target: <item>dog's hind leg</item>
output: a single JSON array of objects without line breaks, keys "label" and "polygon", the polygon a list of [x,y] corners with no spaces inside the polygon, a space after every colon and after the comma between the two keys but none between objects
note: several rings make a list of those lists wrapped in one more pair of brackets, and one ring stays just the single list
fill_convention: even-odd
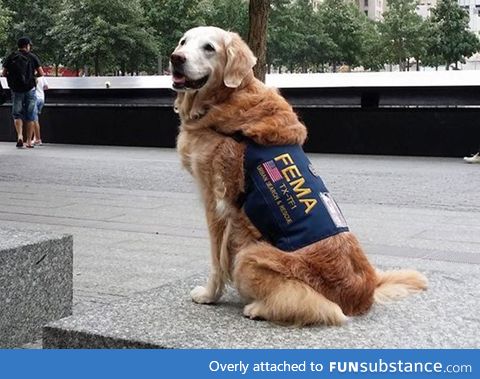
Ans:
[{"label": "dog's hind leg", "polygon": [[263,244],[256,244],[245,249],[238,253],[236,260],[234,274],[234,281],[241,295],[251,302],[244,307],[244,315],[252,319],[259,318],[282,324],[303,326],[313,324],[342,325],[347,319],[339,306],[304,283],[289,277],[287,268],[288,260],[285,253],[269,245]]}]

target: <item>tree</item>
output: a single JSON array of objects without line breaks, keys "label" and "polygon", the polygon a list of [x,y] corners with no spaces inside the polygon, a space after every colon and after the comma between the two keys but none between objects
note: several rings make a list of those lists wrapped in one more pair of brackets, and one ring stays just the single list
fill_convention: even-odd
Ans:
[{"label": "tree", "polygon": [[94,75],[99,75],[107,71],[137,71],[140,67],[151,68],[156,65],[156,57],[158,53],[158,46],[151,30],[145,25],[143,9],[139,0],[130,0],[126,2],[119,0],[65,0],[63,9],[59,15],[53,33],[61,38],[61,43],[65,51],[64,62],[78,69],[85,65],[94,67]]},{"label": "tree", "polygon": [[430,38],[436,38],[432,34],[431,24],[427,21],[422,19],[416,21],[414,25],[415,25],[414,36],[407,41],[407,48],[409,52],[411,57],[415,58],[416,64],[416,70],[419,71],[421,62],[428,62],[429,58],[429,47],[431,43]]},{"label": "tree", "polygon": [[455,64],[455,68],[458,69],[458,61],[465,63],[465,57],[469,57],[480,49],[480,42],[474,33],[468,30],[468,13],[461,8],[456,0],[440,0],[433,12],[432,22],[436,24],[438,33],[439,43],[437,46],[437,55],[441,56],[448,70],[451,64]]},{"label": "tree", "polygon": [[[0,0],[0,46],[6,46],[8,39],[8,32],[10,25],[12,16],[12,12],[6,7],[2,0]],[[0,48],[0,58],[3,58],[4,54],[6,54],[8,50],[6,49]]]},{"label": "tree", "polygon": [[12,49],[16,48],[16,42],[20,36],[28,36],[32,39],[34,52],[38,54],[43,64],[50,64],[54,63],[59,47],[54,36],[52,36],[50,32],[54,24],[54,19],[62,4],[62,0],[44,0],[40,2],[32,0],[17,1],[13,0],[3,0],[4,5],[11,11],[11,21],[8,33],[8,46]]},{"label": "tree", "polygon": [[267,29],[270,6],[270,0],[250,0],[249,5],[249,28],[247,42],[255,56],[257,57],[257,63],[254,68],[254,73],[257,78],[262,81],[265,81],[266,69],[266,59],[267,37]]},{"label": "tree", "polygon": [[210,1],[205,0],[198,2],[198,0],[144,0],[142,1],[146,16],[147,22],[154,30],[155,37],[159,44],[159,53],[160,65],[162,69],[167,68],[170,56],[184,32],[191,28],[201,25],[205,25],[205,15],[210,7]]},{"label": "tree", "polygon": [[236,32],[246,40],[248,33],[248,2],[243,0],[239,1],[223,0],[211,0],[205,1],[202,4],[202,17],[205,21],[205,24],[219,27],[228,30]]},{"label": "tree", "polygon": [[334,72],[338,64],[345,64],[351,66],[359,65],[360,60],[362,40],[361,30],[362,22],[362,17],[364,17],[353,3],[335,0],[325,0],[321,6],[320,11],[321,19],[325,30],[333,43],[331,51],[329,53]]},{"label": "tree", "polygon": [[438,70],[438,67],[444,63],[443,57],[440,55],[441,47],[440,33],[438,30],[438,26],[430,16],[425,22],[426,37],[427,43],[425,56],[423,57],[422,62],[425,66],[434,67]]},{"label": "tree", "polygon": [[295,39],[293,35],[294,32],[291,25],[296,16],[290,9],[292,3],[288,0],[276,0],[271,4],[270,19],[267,31],[267,67],[269,73],[272,66],[277,66],[281,72],[282,66],[290,66],[291,51],[296,45]]},{"label": "tree", "polygon": [[408,66],[408,60],[416,53],[418,54],[420,50],[414,51],[421,42],[422,36],[421,32],[423,20],[416,12],[417,0],[388,0],[389,9],[384,14],[384,21],[381,25],[381,30],[384,40],[385,47],[387,50],[387,59],[389,63],[394,63],[398,64],[401,71],[404,71]]},{"label": "tree", "polygon": [[386,55],[385,52],[385,48],[379,28],[379,24],[365,17],[362,27],[362,48],[361,52],[360,63],[364,68],[366,70],[378,71],[384,67]]}]

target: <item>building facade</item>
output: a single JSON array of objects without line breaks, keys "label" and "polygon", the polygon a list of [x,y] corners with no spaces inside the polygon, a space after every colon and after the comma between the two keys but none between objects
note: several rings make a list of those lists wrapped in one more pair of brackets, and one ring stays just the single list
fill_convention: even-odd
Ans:
[{"label": "building facade", "polygon": [[431,16],[431,11],[437,4],[437,0],[420,0],[418,3],[416,10],[418,14],[424,18],[427,18]]},{"label": "building facade", "polygon": [[458,0],[459,5],[469,13],[469,25],[470,29],[478,35],[480,35],[480,19],[479,15],[480,7],[480,0]]},{"label": "building facade", "polygon": [[386,6],[387,0],[357,0],[356,2],[361,11],[363,11],[370,19],[378,21],[383,19],[383,14],[386,10]]}]

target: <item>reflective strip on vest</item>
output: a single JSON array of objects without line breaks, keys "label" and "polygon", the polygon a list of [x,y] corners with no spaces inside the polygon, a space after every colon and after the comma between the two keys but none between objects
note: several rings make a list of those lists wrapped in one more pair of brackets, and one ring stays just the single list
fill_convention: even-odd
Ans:
[{"label": "reflective strip on vest", "polygon": [[285,251],[293,251],[339,233],[349,231],[348,226],[339,208],[303,151],[299,145],[263,146],[248,141],[245,153],[246,191],[244,210],[251,221],[262,234],[264,238],[277,247]]}]

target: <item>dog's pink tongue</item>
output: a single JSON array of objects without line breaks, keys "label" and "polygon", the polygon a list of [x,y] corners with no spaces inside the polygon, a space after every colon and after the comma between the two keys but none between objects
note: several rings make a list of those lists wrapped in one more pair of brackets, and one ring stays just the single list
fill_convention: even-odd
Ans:
[{"label": "dog's pink tongue", "polygon": [[184,84],[185,82],[185,76],[178,76],[174,75],[173,78],[173,82],[176,84]]}]

